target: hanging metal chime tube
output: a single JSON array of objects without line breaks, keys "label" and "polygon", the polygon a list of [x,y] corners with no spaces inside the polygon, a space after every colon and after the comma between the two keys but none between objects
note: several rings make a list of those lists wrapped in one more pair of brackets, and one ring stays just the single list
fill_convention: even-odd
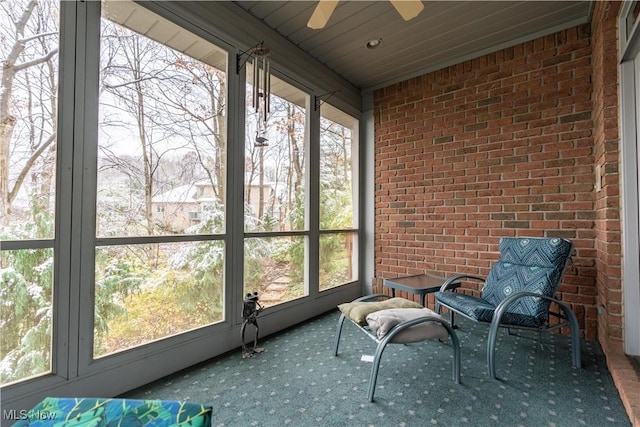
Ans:
[{"label": "hanging metal chime tube", "polygon": [[262,66],[263,80],[262,90],[263,102],[263,116],[265,123],[267,120],[267,103],[268,95],[266,90],[267,86],[268,76],[268,66],[267,57],[263,56]]},{"label": "hanging metal chime tube", "polygon": [[258,75],[259,71],[258,62],[258,58],[255,58],[253,62],[253,71],[252,98],[252,105],[256,112],[257,112],[258,106]]},{"label": "hanging metal chime tube", "polygon": [[266,72],[265,85],[265,109],[266,113],[270,113],[270,64],[268,60],[266,63],[266,67],[265,74]]}]

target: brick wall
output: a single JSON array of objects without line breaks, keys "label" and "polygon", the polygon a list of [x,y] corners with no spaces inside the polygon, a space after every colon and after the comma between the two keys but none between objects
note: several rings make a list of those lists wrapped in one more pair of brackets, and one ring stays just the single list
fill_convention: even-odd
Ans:
[{"label": "brick wall", "polygon": [[595,193],[595,203],[596,221],[595,225],[598,254],[596,259],[598,292],[598,305],[604,309],[598,323],[598,336],[603,348],[623,352],[623,318],[621,276],[621,248],[619,196],[620,192],[618,163],[619,159],[618,75],[617,16],[621,4],[617,2],[595,2],[592,23],[593,67],[593,104],[595,164],[599,167],[602,185]]},{"label": "brick wall", "polygon": [[598,250],[595,244],[595,165],[590,26],[583,25],[434,72],[374,92],[375,120],[375,291],[381,291],[381,279],[432,271],[447,275],[462,273],[485,275],[498,255],[497,246],[501,236],[558,236],[570,238],[576,247],[575,264],[578,272],[567,271],[560,292],[561,298],[572,305],[585,336],[592,339],[596,336],[596,266]]}]

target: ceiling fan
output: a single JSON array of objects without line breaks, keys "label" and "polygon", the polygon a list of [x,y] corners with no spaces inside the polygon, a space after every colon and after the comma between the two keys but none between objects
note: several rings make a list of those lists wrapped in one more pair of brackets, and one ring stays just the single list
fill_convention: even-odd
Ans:
[{"label": "ceiling fan", "polygon": [[[336,7],[339,1],[340,0],[319,0],[319,1],[312,15],[307,24],[308,27],[312,29],[319,29],[324,28]],[[406,21],[407,21],[415,17],[423,10],[424,6],[420,0],[389,0],[390,2],[402,17]]]}]

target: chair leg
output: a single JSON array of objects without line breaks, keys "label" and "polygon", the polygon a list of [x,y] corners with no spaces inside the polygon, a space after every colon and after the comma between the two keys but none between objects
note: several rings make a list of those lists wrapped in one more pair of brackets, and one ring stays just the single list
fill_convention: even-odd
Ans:
[{"label": "chair leg", "polygon": [[559,305],[563,311],[569,323],[570,328],[572,351],[572,359],[573,365],[577,368],[582,368],[581,359],[581,347],[579,333],[579,325],[576,317],[572,310],[566,305],[560,302]]},{"label": "chair leg", "polygon": [[582,368],[581,359],[581,347],[577,321],[577,319],[575,323],[571,325],[571,333],[572,349],[572,353],[573,363],[576,368]]},{"label": "chair leg", "polygon": [[[416,320],[408,323],[403,327],[388,333],[383,340],[378,343],[373,361],[368,390],[368,398],[370,402],[374,402],[374,396],[378,373],[379,373],[379,367],[382,355],[386,346],[392,339],[396,335],[402,330],[403,330],[410,326],[421,322],[421,320]],[[445,321],[435,320],[444,326],[447,330],[451,340],[454,354],[453,369],[453,379],[456,384],[460,384],[461,358],[461,352],[458,338],[453,328]]]},{"label": "chair leg", "polygon": [[372,367],[368,389],[368,396],[369,402],[373,402],[378,373],[379,371],[379,367],[382,355],[388,341],[383,339],[377,346]]},{"label": "chair leg", "polygon": [[439,322],[446,328],[452,343],[454,360],[453,363],[453,379],[456,384],[460,384],[460,380],[461,362],[461,352],[459,340],[453,326],[451,326],[445,322]]},{"label": "chair leg", "polygon": [[[490,326],[487,341],[487,360],[488,374],[490,378],[496,379],[495,358],[495,347],[500,320],[503,313],[510,303],[520,296],[514,295],[503,301],[494,313],[494,317]],[[556,303],[562,309],[565,316],[569,323],[571,333],[572,359],[573,365],[577,368],[581,368],[581,349],[579,333],[579,325],[575,315],[569,306],[555,299],[549,297],[528,293],[523,293],[524,296],[532,296],[541,297]]]},{"label": "chair leg", "polygon": [[[455,325],[455,320],[454,315],[455,317],[455,313],[453,310],[449,309],[450,319],[450,324],[453,329],[458,329],[458,325]],[[436,300],[435,310],[437,314],[441,314],[442,305],[437,301]]]},{"label": "chair leg", "polygon": [[493,322],[490,326],[487,341],[487,360],[488,374],[491,379],[496,379],[495,358],[495,346],[497,338],[499,322]]},{"label": "chair leg", "polygon": [[334,347],[333,356],[337,356],[339,344],[341,336],[342,329],[345,319],[345,315],[343,314],[342,313],[338,321],[335,338],[334,341]]}]

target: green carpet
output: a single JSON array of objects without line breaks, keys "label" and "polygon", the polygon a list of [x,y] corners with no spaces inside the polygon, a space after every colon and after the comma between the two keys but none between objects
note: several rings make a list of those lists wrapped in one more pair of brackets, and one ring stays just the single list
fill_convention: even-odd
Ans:
[{"label": "green carpet", "polygon": [[457,385],[452,380],[452,352],[449,343],[430,341],[417,344],[388,346],[383,356],[374,403],[367,402],[366,392],[372,363],[361,361],[362,355],[374,355],[376,343],[347,321],[344,327],[338,357],[331,356],[338,314],[337,310],[278,334],[260,340],[259,344],[266,352],[245,360],[238,350],[130,392],[121,397],[184,400],[213,405],[213,426],[475,426],[631,426],[607,367],[598,343],[583,341],[583,369],[572,368],[567,336],[544,334],[539,342],[536,333],[521,337],[499,333],[496,367],[499,381],[486,377],[485,344],[487,328],[462,319],[456,319],[460,326],[457,331],[462,350],[461,384]]}]

